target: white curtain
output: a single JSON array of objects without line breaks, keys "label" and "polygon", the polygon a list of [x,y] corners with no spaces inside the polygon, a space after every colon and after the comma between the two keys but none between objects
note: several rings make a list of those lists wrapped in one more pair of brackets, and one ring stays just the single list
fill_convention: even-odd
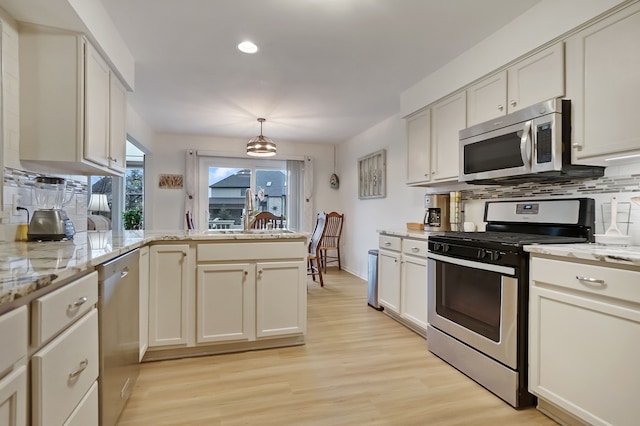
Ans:
[{"label": "white curtain", "polygon": [[304,162],[304,180],[303,184],[304,186],[304,230],[309,233],[313,232],[313,227],[315,224],[315,214],[313,194],[314,187],[313,170],[313,161],[310,156],[306,156]]},{"label": "white curtain", "polygon": [[193,215],[195,211],[197,167],[196,154],[194,150],[186,150],[185,177],[185,218],[183,221],[186,230],[188,228],[186,219],[188,215],[194,216]]}]

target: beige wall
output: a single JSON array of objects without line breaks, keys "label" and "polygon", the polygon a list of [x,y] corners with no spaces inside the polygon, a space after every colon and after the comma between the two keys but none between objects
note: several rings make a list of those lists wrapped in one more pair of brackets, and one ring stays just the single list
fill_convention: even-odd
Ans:
[{"label": "beige wall", "polygon": [[[146,191],[145,204],[145,229],[184,229],[184,190],[158,189],[158,178],[160,174],[185,174],[185,154],[188,149],[211,151],[232,156],[245,156],[246,140],[170,134],[160,134],[155,136],[152,145],[152,153],[146,157],[145,184]],[[276,141],[278,152],[277,160],[279,156],[311,156],[314,161],[315,202],[314,211],[340,211],[339,190],[330,189],[329,181],[333,170],[333,145],[305,144],[282,141]]]}]

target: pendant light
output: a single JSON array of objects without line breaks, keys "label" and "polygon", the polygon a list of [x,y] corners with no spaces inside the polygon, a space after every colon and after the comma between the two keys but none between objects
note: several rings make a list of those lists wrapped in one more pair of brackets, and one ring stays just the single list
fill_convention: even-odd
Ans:
[{"label": "pendant light", "polygon": [[262,135],[262,123],[267,120],[264,118],[258,118],[257,121],[260,122],[260,135],[256,137],[250,139],[247,144],[246,151],[248,155],[258,157],[268,157],[276,155],[276,146],[274,142],[269,138]]}]

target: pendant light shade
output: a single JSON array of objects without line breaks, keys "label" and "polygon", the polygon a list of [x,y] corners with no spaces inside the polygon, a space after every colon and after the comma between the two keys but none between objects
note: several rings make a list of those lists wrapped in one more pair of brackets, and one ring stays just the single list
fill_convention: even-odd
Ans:
[{"label": "pendant light shade", "polygon": [[257,121],[260,122],[261,129],[260,130],[260,135],[250,139],[247,144],[246,151],[248,155],[258,157],[268,157],[276,155],[276,146],[274,142],[269,138],[262,135],[262,123],[267,120],[263,118],[258,118]]}]

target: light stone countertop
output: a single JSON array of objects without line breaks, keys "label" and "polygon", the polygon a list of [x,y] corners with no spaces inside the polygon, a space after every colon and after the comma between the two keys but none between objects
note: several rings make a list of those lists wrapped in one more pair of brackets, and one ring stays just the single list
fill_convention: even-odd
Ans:
[{"label": "light stone countertop", "polygon": [[427,240],[430,235],[436,235],[444,233],[442,232],[420,231],[416,230],[400,229],[384,229],[376,231],[380,234],[383,235],[395,236],[405,238],[410,238],[422,240]]},{"label": "light stone countertop", "polygon": [[[255,230],[245,233],[240,230],[193,231],[169,230],[167,231],[126,231],[119,233],[108,231],[96,231],[80,232],[75,235],[73,240],[49,242],[0,242],[0,314],[28,302],[25,298],[46,287],[56,287],[56,284],[82,273],[92,270],[98,265],[115,258],[122,254],[153,242],[172,241],[176,242],[187,241],[204,242],[208,241],[284,239],[307,239],[310,234],[278,230]],[[46,292],[38,292],[38,297]]]},{"label": "light stone countertop", "polygon": [[525,251],[535,254],[540,254],[570,258],[567,260],[576,259],[603,262],[611,264],[626,265],[636,266],[640,268],[640,246],[634,246],[623,247],[617,246],[611,246],[589,243],[584,244],[530,245],[524,247]]}]

